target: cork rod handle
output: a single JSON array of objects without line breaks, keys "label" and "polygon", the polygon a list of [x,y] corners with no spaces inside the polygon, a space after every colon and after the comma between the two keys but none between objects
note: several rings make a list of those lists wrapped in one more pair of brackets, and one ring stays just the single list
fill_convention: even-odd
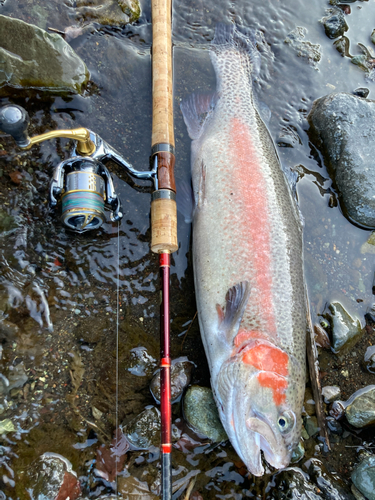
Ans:
[{"label": "cork rod handle", "polygon": [[152,0],[152,25],[153,33],[152,56],[152,70],[153,80],[152,85],[153,107],[152,132],[152,146],[163,143],[169,144],[174,147],[175,143],[173,121],[173,87],[172,64],[171,13],[171,0]]}]

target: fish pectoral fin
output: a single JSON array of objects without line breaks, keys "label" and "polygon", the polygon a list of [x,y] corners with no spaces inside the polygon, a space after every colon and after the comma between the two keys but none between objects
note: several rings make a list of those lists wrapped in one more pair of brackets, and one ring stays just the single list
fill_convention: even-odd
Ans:
[{"label": "fish pectoral fin", "polygon": [[200,135],[207,120],[215,106],[218,99],[218,94],[215,92],[209,93],[202,94],[194,93],[181,102],[180,106],[189,135],[192,140],[197,139]]},{"label": "fish pectoral fin", "polygon": [[228,290],[225,300],[226,300],[225,312],[223,312],[221,307],[217,304],[217,311],[222,310],[221,314],[218,312],[220,324],[220,329],[225,335],[229,343],[231,343],[238,332],[243,315],[250,296],[250,285],[248,281],[244,281],[235,285]]}]

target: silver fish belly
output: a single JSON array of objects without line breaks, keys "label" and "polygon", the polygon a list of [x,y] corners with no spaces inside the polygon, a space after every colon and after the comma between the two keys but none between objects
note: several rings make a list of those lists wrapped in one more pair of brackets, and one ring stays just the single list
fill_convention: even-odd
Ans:
[{"label": "silver fish belly", "polygon": [[272,139],[255,106],[252,89],[252,72],[258,64],[259,55],[252,39],[242,34],[233,26],[218,26],[210,52],[217,79],[217,93],[211,97],[194,95],[182,103],[181,107],[192,141],[192,176],[195,205],[193,220],[193,252],[194,276],[200,329],[211,372],[211,383],[223,425],[233,446],[252,474],[260,476],[264,473],[261,457],[261,451],[269,464],[279,469],[288,466],[293,448],[299,443],[301,429],[301,414],[305,385],[305,342],[307,313],[302,254],[302,227],[297,207],[281,167]]}]

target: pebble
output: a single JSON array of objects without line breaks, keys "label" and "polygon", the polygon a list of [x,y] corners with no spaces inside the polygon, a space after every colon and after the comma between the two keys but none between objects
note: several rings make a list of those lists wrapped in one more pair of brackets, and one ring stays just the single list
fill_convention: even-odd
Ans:
[{"label": "pebble", "polygon": [[340,303],[334,302],[329,305],[329,312],[325,314],[326,319],[329,321],[332,332],[332,349],[336,354],[344,348],[347,349],[355,344],[359,339],[362,333],[362,329],[361,324],[358,318],[353,319]]},{"label": "pebble", "polygon": [[291,458],[291,463],[293,463],[293,464],[298,462],[304,457],[305,451],[305,450],[302,439],[300,441],[295,449],[293,450]]},{"label": "pebble", "polygon": [[373,389],[361,394],[353,399],[353,401],[346,407],[345,411],[345,415],[347,419],[350,424],[357,428],[361,428],[367,425],[375,424],[375,386],[369,386],[374,388]]},{"label": "pebble", "polygon": [[289,45],[297,52],[297,56],[306,59],[311,66],[317,68],[317,64],[321,59],[321,46],[317,44],[313,44],[305,39],[305,34],[307,33],[307,29],[303,27],[298,27],[289,33],[284,42]]},{"label": "pebble", "polygon": [[[189,361],[187,357],[182,357],[176,359],[172,361],[171,366],[171,401],[172,403],[176,402],[190,382],[191,378],[191,372],[193,367],[193,363]],[[150,387],[151,392],[158,404],[160,401],[160,370],[158,370],[154,376],[151,382]]]},{"label": "pebble", "polygon": [[320,429],[318,425],[317,418],[313,416],[308,418],[307,419],[306,417],[304,426],[306,431],[310,438],[311,437],[312,437],[318,433]]},{"label": "pebble", "polygon": [[122,426],[123,433],[133,449],[146,450],[153,446],[158,446],[160,443],[160,437],[161,419],[160,412],[154,405],[147,408],[140,414],[128,423]]},{"label": "pebble", "polygon": [[324,398],[324,402],[328,404],[329,403],[331,403],[336,400],[340,398],[341,392],[340,387],[336,386],[326,386],[322,388],[322,394]]},{"label": "pebble", "polygon": [[188,388],[183,401],[183,411],[184,417],[187,423],[192,430],[197,433],[205,436],[213,442],[221,442],[227,440],[228,438],[220,420],[216,404],[213,397],[212,390],[206,387],[202,387],[195,385]]},{"label": "pebble", "polygon": [[356,488],[369,500],[375,500],[375,456],[373,455],[367,457],[356,467],[352,473],[351,478]]},{"label": "pebble", "polygon": [[345,33],[349,29],[347,24],[345,18],[343,11],[339,8],[333,8],[326,11],[328,15],[322,18],[321,22],[324,26],[326,35],[331,39],[337,38]]}]

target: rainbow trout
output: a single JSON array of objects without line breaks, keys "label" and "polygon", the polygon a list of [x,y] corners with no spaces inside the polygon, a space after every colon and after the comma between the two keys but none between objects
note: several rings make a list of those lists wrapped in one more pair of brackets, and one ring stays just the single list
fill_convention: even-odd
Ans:
[{"label": "rainbow trout", "polygon": [[268,463],[278,469],[288,466],[294,448],[299,442],[301,431],[301,415],[305,385],[305,339],[307,324],[307,311],[302,258],[302,226],[298,209],[281,167],[273,141],[256,107],[252,90],[252,74],[258,65],[260,56],[252,39],[242,34],[233,26],[219,25],[209,53],[216,73],[217,85],[216,97],[193,95],[182,103],[181,107],[192,143],[192,176],[195,205],[193,220],[193,256],[195,287],[200,328],[211,374],[211,383],[222,423],[233,446],[252,474],[260,476],[264,473],[261,452]]}]

